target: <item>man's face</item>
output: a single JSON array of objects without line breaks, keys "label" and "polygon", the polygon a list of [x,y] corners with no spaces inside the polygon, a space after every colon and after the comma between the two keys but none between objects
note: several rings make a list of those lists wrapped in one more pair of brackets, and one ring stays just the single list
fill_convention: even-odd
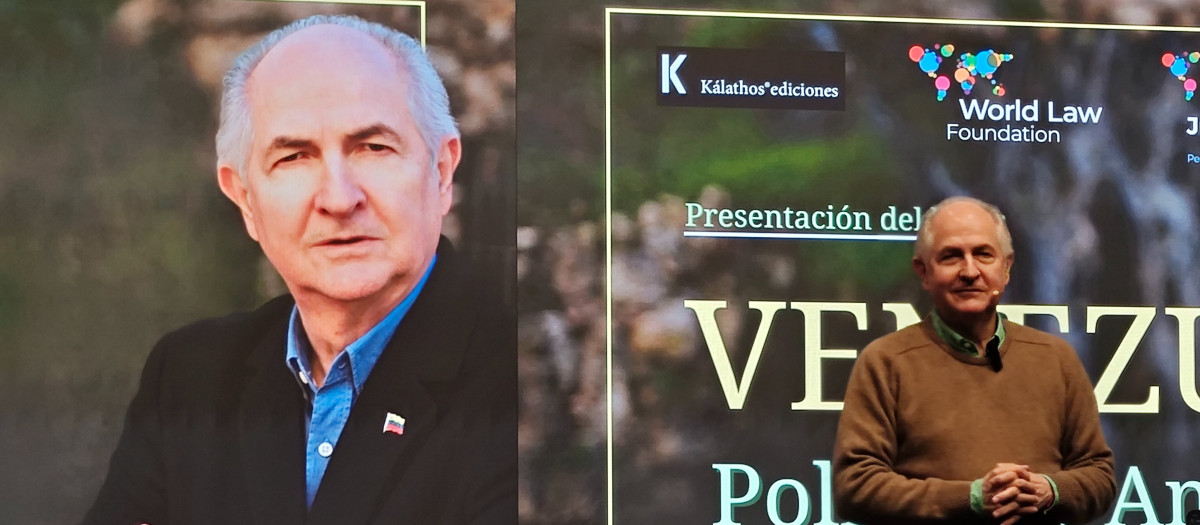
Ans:
[{"label": "man's face", "polygon": [[443,138],[435,163],[408,109],[405,74],[397,58],[369,37],[347,28],[327,25],[304,29],[286,38],[267,54],[251,74],[247,87],[253,135],[246,172],[240,175],[233,166],[221,166],[217,174],[222,189],[240,207],[248,232],[261,246],[294,295],[341,302],[368,301],[398,302],[417,283],[436,250],[444,216],[452,201],[451,182],[461,149],[457,137]]},{"label": "man's face", "polygon": [[1003,253],[998,236],[997,224],[987,211],[970,202],[955,202],[944,206],[927,225],[930,238],[928,252],[913,258],[913,267],[922,280],[922,285],[931,296],[938,314],[947,321],[971,321],[991,317],[1008,281],[1013,255]]}]

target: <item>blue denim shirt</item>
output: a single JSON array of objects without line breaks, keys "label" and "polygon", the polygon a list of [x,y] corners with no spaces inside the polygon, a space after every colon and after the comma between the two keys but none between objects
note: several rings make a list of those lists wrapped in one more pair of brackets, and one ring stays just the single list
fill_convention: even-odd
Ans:
[{"label": "blue denim shirt", "polygon": [[296,377],[309,403],[306,425],[306,502],[310,508],[330,459],[335,451],[338,439],[347,421],[352,405],[359,395],[368,376],[401,321],[416,299],[429,276],[436,261],[436,254],[424,275],[409,294],[382,320],[361,337],[349,345],[335,357],[320,389],[314,387],[312,378],[311,347],[301,322],[297,308],[293,308],[289,324],[286,353],[286,363]]}]

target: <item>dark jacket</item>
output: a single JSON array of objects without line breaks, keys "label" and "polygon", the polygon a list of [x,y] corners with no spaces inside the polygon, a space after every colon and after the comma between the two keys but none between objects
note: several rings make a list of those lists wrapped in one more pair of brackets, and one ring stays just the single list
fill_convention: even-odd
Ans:
[{"label": "dark jacket", "polygon": [[[305,510],[305,398],[284,360],[288,318],[294,303],[289,295],[274,299],[252,313],[198,322],[163,337],[150,354],[102,489],[84,524],[122,525],[235,524],[516,524],[516,414],[515,325],[509,313],[498,311],[498,302],[476,295],[463,268],[444,242],[428,282],[377,362],[354,405],[310,510]],[[403,435],[382,432],[389,411],[406,418]]]}]

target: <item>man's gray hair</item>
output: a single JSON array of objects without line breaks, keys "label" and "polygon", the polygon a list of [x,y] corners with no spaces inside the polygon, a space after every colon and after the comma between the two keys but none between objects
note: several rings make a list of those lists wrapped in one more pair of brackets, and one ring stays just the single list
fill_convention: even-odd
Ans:
[{"label": "man's gray hair", "polygon": [[996,225],[998,238],[1003,255],[1009,256],[1014,253],[1011,235],[1006,223],[1005,217],[997,207],[984,201],[969,196],[953,196],[943,200],[926,210],[922,217],[921,224],[917,233],[917,237],[914,247],[914,258],[922,258],[929,250],[931,241],[928,226],[941,209],[948,205],[960,202],[966,202],[974,204],[986,211],[993,219]]},{"label": "man's gray hair", "polygon": [[409,111],[435,163],[442,138],[459,135],[458,128],[450,112],[447,92],[441,80],[419,43],[410,36],[388,27],[352,16],[340,15],[315,15],[291,23],[272,32],[240,55],[224,77],[220,113],[220,123],[216,138],[218,165],[233,165],[244,179],[249,161],[249,150],[253,139],[250,109],[246,89],[250,75],[266,54],[285,38],[303,29],[320,25],[336,25],[357,30],[381,43],[396,56],[403,71],[407,73],[407,102]]}]

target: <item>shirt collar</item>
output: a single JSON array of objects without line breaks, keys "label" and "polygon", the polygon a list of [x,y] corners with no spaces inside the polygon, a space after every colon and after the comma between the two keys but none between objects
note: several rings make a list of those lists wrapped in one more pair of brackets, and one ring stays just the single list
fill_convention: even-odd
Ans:
[{"label": "shirt collar", "polygon": [[[326,383],[336,376],[334,371],[345,366],[348,360],[350,377],[353,382],[355,395],[360,393],[367,378],[385,347],[394,334],[397,327],[418,296],[432,271],[437,258],[435,254],[424,274],[408,295],[379,322],[366,333],[346,347],[335,358],[326,377]],[[298,308],[294,306],[289,321],[285,360],[287,365],[306,392],[316,392],[312,383],[311,347],[300,318]]]},{"label": "shirt collar", "polygon": [[[954,349],[972,355],[983,355],[981,350],[974,343],[951,328],[941,319],[936,310],[931,312],[932,325],[935,331],[941,339]],[[985,348],[995,342],[997,348],[1002,344],[1006,336],[1003,321],[1007,318],[1003,313],[997,313],[997,318],[995,334],[989,341],[985,343]]]}]

